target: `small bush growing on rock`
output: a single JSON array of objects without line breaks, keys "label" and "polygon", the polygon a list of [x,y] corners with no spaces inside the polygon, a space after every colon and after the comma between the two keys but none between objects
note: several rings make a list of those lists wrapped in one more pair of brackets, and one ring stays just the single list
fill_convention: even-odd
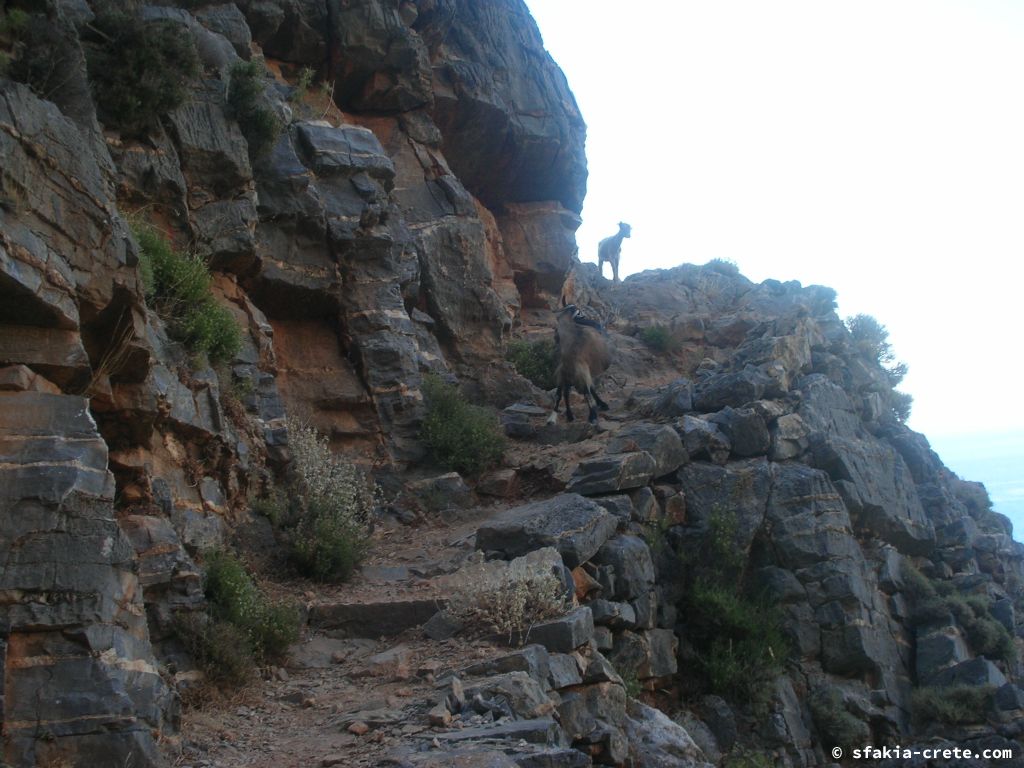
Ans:
[{"label": "small bush growing on rock", "polygon": [[555,357],[556,348],[553,340],[542,340],[531,342],[523,340],[511,340],[506,351],[506,359],[512,363],[518,373],[543,390],[550,390],[556,387],[555,373],[557,365]]},{"label": "small bush growing on rock", "polygon": [[565,588],[560,578],[548,568],[527,556],[508,563],[500,562],[485,562],[463,568],[455,577],[447,613],[471,632],[497,634],[512,638],[519,636],[526,640],[531,625],[561,615],[565,609]]},{"label": "small bush growing on rock", "polygon": [[[888,340],[889,334],[888,329],[872,316],[863,313],[846,319],[846,325],[851,335],[855,351],[866,360],[876,363],[885,373],[890,387],[895,387],[902,381],[908,371],[907,364],[900,362],[896,362],[895,355]],[[911,395],[896,391],[891,391],[888,398],[890,407],[900,422],[905,422],[909,417],[913,400]]]},{"label": "small bush growing on rock", "polygon": [[212,280],[207,264],[198,256],[181,253],[173,248],[165,237],[151,227],[139,224],[133,227],[135,236],[140,248],[140,272],[148,303],[166,320],[170,336],[181,343],[193,354],[203,354],[214,364],[234,359],[241,346],[241,329],[230,311],[216,301],[211,290]]},{"label": "small bush growing on rock", "polygon": [[260,61],[237,62],[231,69],[228,93],[228,105],[247,142],[250,159],[254,159],[264,154],[273,146],[281,132],[282,126],[275,114],[266,104],[263,97],[265,69]]},{"label": "small bush growing on rock", "polygon": [[952,725],[962,725],[984,723],[993,703],[994,687],[962,685],[945,687],[925,687],[914,690],[911,695],[911,709],[914,722],[921,725],[931,722],[937,722]]},{"label": "small bush growing on rock", "polygon": [[487,409],[469,404],[454,386],[448,384],[436,376],[426,376],[423,387],[428,412],[422,424],[420,436],[435,461],[442,466],[467,475],[475,475],[497,464],[503,455],[505,447],[505,439],[496,418]]},{"label": "small bush growing on rock", "polygon": [[300,72],[293,90],[289,97],[289,102],[298,103],[304,99],[315,76],[315,70],[311,67],[305,66]]},{"label": "small bush growing on rock", "polygon": [[946,605],[966,634],[968,641],[975,652],[992,659],[1014,662],[1017,655],[1013,639],[1008,630],[990,614],[987,601],[979,596],[964,597],[957,595],[946,599]]},{"label": "small bush growing on rock", "polygon": [[245,630],[225,621],[214,621],[204,613],[182,613],[177,616],[175,623],[175,632],[189,654],[204,672],[209,681],[241,686],[251,678],[256,668],[256,660],[248,645],[250,641]]},{"label": "small bush growing on rock", "polygon": [[357,468],[341,460],[333,454],[326,439],[312,427],[293,420],[289,422],[289,445],[292,453],[295,481],[291,491],[292,502],[298,509],[298,521],[292,532],[291,558],[302,573],[320,581],[341,581],[347,579],[365,556],[369,545],[369,523],[375,501],[374,488]]},{"label": "small bush growing on rock", "polygon": [[840,692],[834,689],[820,689],[810,698],[810,709],[815,726],[825,747],[837,747],[848,748],[853,745],[867,743],[871,734],[868,724],[857,718],[845,709]]},{"label": "small bush growing on rock", "polygon": [[142,134],[155,125],[160,117],[183,103],[187,94],[187,82],[199,73],[199,60],[190,34],[184,26],[167,20],[146,22],[132,13],[117,9],[111,4],[99,13],[87,29],[92,33],[87,39],[86,51],[89,76],[100,118],[107,125],[119,127],[131,133]]},{"label": "small bush growing on rock", "polygon": [[471,634],[505,635],[511,641],[517,639],[527,642],[530,627],[564,613],[566,597],[565,586],[553,568],[561,563],[553,550],[539,550],[507,562],[500,560],[476,562],[461,568],[451,579],[451,597],[444,611]]},{"label": "small bush growing on rock", "polygon": [[180,613],[176,620],[176,632],[189,652],[211,680],[240,685],[248,680],[259,663],[279,659],[299,637],[300,616],[296,607],[270,601],[256,584],[242,563],[233,555],[225,551],[215,551],[206,554],[204,588],[208,603],[208,613]]},{"label": "small bush growing on rock", "polygon": [[963,630],[971,647],[976,653],[994,660],[1001,660],[1011,663],[1017,659],[1017,650],[1011,633],[990,612],[989,601],[980,595],[961,596],[949,582],[930,580],[913,566],[904,565],[901,573],[904,583],[903,589],[911,605],[911,622],[917,626],[931,622],[938,622],[953,618]]},{"label": "small bush growing on rock", "polygon": [[639,337],[644,344],[652,350],[660,354],[670,354],[679,350],[680,344],[678,339],[669,326],[659,324],[655,324],[641,329],[638,334]]},{"label": "small bush growing on rock", "polygon": [[769,682],[778,672],[788,652],[787,644],[781,633],[779,612],[772,606],[737,593],[736,588],[699,579],[689,591],[685,600],[684,614],[689,634],[698,653],[698,658],[712,690],[727,697],[756,703],[764,701],[769,691]]},{"label": "small bush growing on rock", "polygon": [[53,99],[69,79],[69,70],[77,64],[73,53],[58,26],[42,13],[28,13],[20,9],[8,9],[0,18],[0,44],[11,52],[5,55],[5,75],[25,84],[42,99]]},{"label": "small bush growing on rock", "polygon": [[252,652],[259,659],[275,659],[282,656],[290,644],[298,640],[299,618],[297,610],[293,607],[271,602],[258,587],[245,567],[234,555],[224,551],[216,551],[207,555],[204,590],[210,605],[211,616],[217,621],[224,621],[246,632]]}]

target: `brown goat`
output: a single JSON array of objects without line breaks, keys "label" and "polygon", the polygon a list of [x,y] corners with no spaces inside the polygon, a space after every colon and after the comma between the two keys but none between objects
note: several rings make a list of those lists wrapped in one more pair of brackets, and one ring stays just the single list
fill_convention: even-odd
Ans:
[{"label": "brown goat", "polygon": [[598,263],[599,273],[603,275],[603,264],[607,261],[611,264],[613,275],[613,282],[618,283],[619,279],[618,272],[621,253],[622,239],[631,237],[631,228],[629,224],[619,222],[619,231],[614,235],[599,241],[599,259]]},{"label": "brown goat", "polygon": [[557,348],[556,391],[554,409],[548,419],[548,423],[555,423],[560,400],[564,397],[567,421],[575,420],[570,405],[570,390],[573,386],[583,395],[589,408],[589,422],[597,423],[597,408],[607,411],[608,405],[597,395],[593,382],[609,367],[611,355],[608,339],[602,326],[597,322],[585,319],[575,305],[569,304],[557,312],[556,342]]}]

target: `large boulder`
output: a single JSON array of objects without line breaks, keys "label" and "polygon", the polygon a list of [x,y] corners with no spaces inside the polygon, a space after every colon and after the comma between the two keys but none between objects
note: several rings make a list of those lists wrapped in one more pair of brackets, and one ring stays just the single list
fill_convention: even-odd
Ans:
[{"label": "large boulder", "polygon": [[508,559],[520,556],[543,547],[554,547],[561,555],[567,567],[574,568],[590,559],[615,532],[617,526],[616,517],[594,502],[576,494],[563,494],[550,499],[512,508],[477,530],[476,547],[486,552],[496,552]]},{"label": "large boulder", "polygon": [[678,433],[670,426],[641,422],[624,428],[614,435],[608,446],[608,452],[614,454],[645,451],[654,459],[653,477],[661,477],[672,473],[688,461],[688,454]]}]

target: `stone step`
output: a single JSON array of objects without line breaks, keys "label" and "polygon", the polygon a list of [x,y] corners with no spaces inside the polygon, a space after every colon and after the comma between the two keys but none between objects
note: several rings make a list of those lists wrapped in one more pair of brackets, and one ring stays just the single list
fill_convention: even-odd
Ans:
[{"label": "stone step", "polygon": [[408,599],[358,603],[323,603],[311,605],[308,622],[313,629],[336,632],[348,637],[365,638],[374,638],[397,635],[411,628],[422,626],[439,610],[445,607],[445,601],[432,599]]}]

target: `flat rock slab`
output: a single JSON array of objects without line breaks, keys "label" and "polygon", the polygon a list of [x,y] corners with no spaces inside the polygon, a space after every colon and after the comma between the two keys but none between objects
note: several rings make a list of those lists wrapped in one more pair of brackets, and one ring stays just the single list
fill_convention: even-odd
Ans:
[{"label": "flat rock slab", "polygon": [[647,484],[657,471],[657,463],[650,453],[642,450],[628,453],[610,454],[581,462],[572,475],[567,486],[567,492],[588,495],[607,493],[641,487]]},{"label": "flat rock slab", "polygon": [[547,680],[550,670],[550,661],[548,652],[544,647],[538,644],[532,644],[507,655],[472,664],[462,669],[461,674],[472,676],[491,675],[498,675],[513,672],[524,672],[537,681],[542,683]]},{"label": "flat rock slab", "polygon": [[397,635],[408,629],[424,625],[442,606],[438,601],[430,599],[389,601],[377,603],[331,603],[314,605],[310,608],[309,623],[315,629],[340,631],[350,637],[374,638]]},{"label": "flat rock slab", "polygon": [[355,640],[339,639],[322,636],[316,636],[305,642],[293,645],[289,648],[288,669],[323,669],[346,660],[368,656],[377,645],[365,639]]},{"label": "flat rock slab", "polygon": [[673,472],[688,461],[689,456],[678,433],[668,425],[643,422],[621,429],[609,443],[609,453],[618,454],[636,452],[648,452],[655,461],[654,477],[660,477]]},{"label": "flat rock slab", "polygon": [[461,729],[456,731],[426,734],[420,738],[435,738],[442,743],[451,743],[482,740],[511,741],[523,740],[528,743],[564,746],[564,734],[553,718],[539,718],[537,719],[514,721],[491,726]]},{"label": "flat rock slab", "polygon": [[559,618],[533,626],[529,633],[529,641],[542,645],[549,651],[555,653],[568,653],[589,641],[594,635],[593,615],[589,607],[580,607]]},{"label": "flat rock slab", "polygon": [[553,547],[560,553],[566,566],[574,568],[590,559],[616,531],[618,519],[594,502],[576,494],[563,494],[553,498],[510,509],[488,524],[477,530],[476,547],[484,552],[497,552],[506,558],[515,558],[544,547]]},{"label": "flat rock slab", "polygon": [[520,764],[511,757],[496,749],[467,748],[440,752],[436,751],[410,754],[405,756],[388,758],[381,764],[393,768],[519,768]]}]

